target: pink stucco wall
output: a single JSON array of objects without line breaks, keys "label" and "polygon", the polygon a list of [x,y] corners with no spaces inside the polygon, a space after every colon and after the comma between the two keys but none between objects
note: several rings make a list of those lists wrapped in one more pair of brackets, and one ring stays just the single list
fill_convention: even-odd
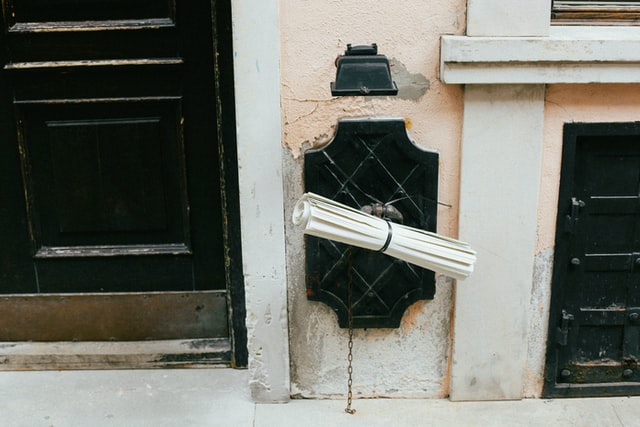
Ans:
[{"label": "pink stucco wall", "polygon": [[[307,0],[282,0],[280,4],[281,50],[281,95],[283,122],[285,201],[289,214],[295,200],[302,192],[302,154],[306,149],[323,145],[332,138],[337,120],[344,117],[404,117],[410,135],[419,146],[439,152],[440,160],[438,232],[453,237],[457,237],[462,107],[462,86],[445,85],[438,80],[440,35],[445,34],[463,34],[465,22],[465,0],[442,2],[419,0],[376,1],[372,0],[313,1]],[[357,330],[354,345],[354,391],[355,395],[440,397],[447,396],[453,283],[442,276],[438,282],[435,300],[417,302],[405,314],[401,327],[397,329]],[[287,248],[289,287],[289,312],[292,394],[305,397],[342,395],[345,391],[346,359],[346,331],[339,329],[334,314],[325,305],[307,301],[305,295],[302,238],[289,226]],[[397,97],[331,97],[329,86],[335,79],[335,58],[344,52],[348,43],[375,43],[390,60],[393,76],[400,89]]]}]

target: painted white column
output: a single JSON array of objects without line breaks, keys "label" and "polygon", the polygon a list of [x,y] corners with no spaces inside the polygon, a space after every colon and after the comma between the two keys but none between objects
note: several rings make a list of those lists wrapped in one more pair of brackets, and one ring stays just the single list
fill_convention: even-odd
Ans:
[{"label": "painted white column", "polygon": [[[461,239],[470,242],[478,252],[477,269],[470,278],[457,285],[455,305],[450,396],[451,400],[521,399],[523,392],[523,378],[527,354],[527,317],[525,311],[531,296],[536,230],[537,207],[543,130],[544,85],[467,85],[465,87],[463,121],[459,234]],[[548,36],[550,23],[550,1],[512,0],[467,0],[467,34],[469,41],[481,36],[494,37]]]},{"label": "painted white column", "polygon": [[527,353],[527,307],[531,295],[536,232],[537,206],[542,150],[544,85],[467,85],[465,89],[464,104],[459,231],[460,238],[470,243],[478,253],[476,269],[470,277],[456,286],[455,323],[450,398],[456,400],[521,399],[523,391],[523,378]]},{"label": "painted white column", "polygon": [[246,296],[250,384],[251,396],[256,402],[287,402],[290,394],[287,300],[282,169],[280,97],[280,72],[279,68],[280,48],[278,2],[261,0],[232,0],[233,35],[238,164],[243,266]]}]

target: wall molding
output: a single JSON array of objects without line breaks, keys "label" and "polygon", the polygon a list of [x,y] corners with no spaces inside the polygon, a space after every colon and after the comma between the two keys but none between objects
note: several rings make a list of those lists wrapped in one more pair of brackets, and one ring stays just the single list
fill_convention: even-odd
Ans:
[{"label": "wall molding", "polygon": [[537,84],[560,83],[640,83],[640,27],[583,27],[551,27],[547,37],[493,37],[487,36],[477,37],[444,35],[441,39],[441,80],[446,83],[459,84]]}]

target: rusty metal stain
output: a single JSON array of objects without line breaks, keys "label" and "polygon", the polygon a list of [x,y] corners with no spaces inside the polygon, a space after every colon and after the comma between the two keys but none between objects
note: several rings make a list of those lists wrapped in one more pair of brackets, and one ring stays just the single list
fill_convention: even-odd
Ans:
[{"label": "rusty metal stain", "polygon": [[0,341],[125,341],[194,338],[228,337],[226,291],[201,291],[194,292],[111,293],[107,294],[63,294],[4,296],[0,299]]},{"label": "rusty metal stain", "polygon": [[408,334],[411,330],[419,325],[419,316],[425,312],[425,305],[423,301],[417,301],[417,302],[408,307],[402,319],[401,323],[401,327],[404,333]]}]

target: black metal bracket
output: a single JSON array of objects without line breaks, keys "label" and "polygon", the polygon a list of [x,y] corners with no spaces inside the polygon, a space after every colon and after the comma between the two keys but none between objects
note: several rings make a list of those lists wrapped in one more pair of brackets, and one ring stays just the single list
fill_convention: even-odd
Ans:
[{"label": "black metal bracket", "polygon": [[383,55],[377,54],[377,45],[375,44],[357,45],[348,44],[345,53],[336,59],[336,81],[331,83],[331,92],[333,96],[373,96],[396,95],[398,91],[397,85],[392,80],[388,59]]},{"label": "black metal bracket", "polygon": [[[421,149],[410,140],[402,118],[367,118],[363,119],[344,119],[339,121],[333,140],[321,149],[310,150],[305,153],[305,191],[310,191],[395,222],[430,231],[436,231],[438,176],[438,154]],[[308,299],[327,303],[337,314],[340,327],[348,328],[348,282],[351,277],[353,292],[353,327],[398,327],[407,307],[420,299],[433,299],[435,292],[435,273],[379,253],[306,235],[306,282]]]}]

